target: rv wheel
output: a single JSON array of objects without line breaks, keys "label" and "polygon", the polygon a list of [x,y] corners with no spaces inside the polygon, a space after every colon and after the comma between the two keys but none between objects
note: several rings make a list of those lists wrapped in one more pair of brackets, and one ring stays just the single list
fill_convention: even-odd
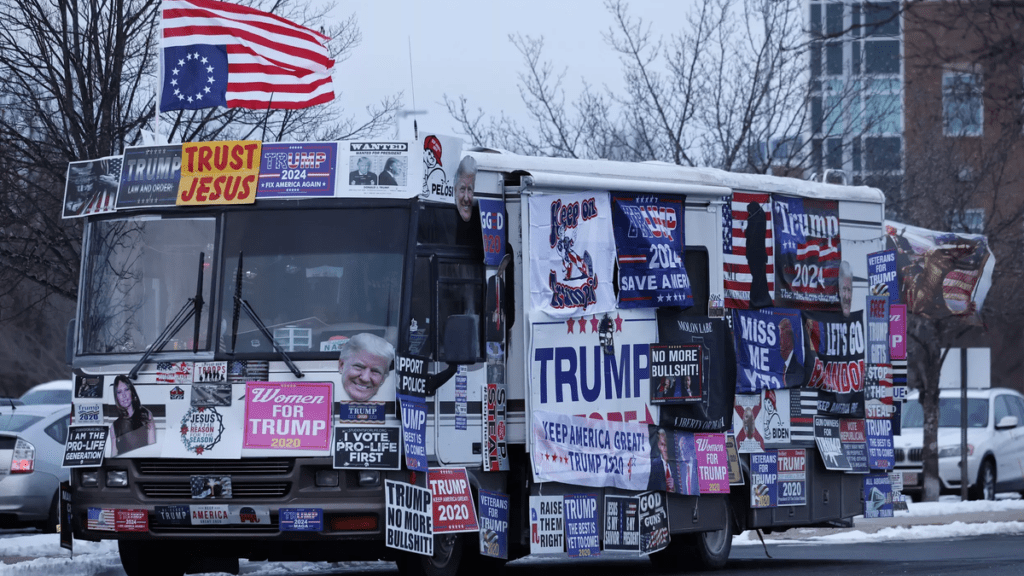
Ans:
[{"label": "rv wheel", "polygon": [[446,534],[434,535],[434,554],[430,556],[411,553],[402,553],[397,562],[400,573],[404,576],[456,576],[463,553],[463,541],[458,534]]}]

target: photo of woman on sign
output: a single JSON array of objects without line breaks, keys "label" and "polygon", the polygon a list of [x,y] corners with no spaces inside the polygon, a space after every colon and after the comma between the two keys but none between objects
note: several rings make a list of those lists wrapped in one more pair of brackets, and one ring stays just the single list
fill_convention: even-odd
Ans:
[{"label": "photo of woman on sign", "polygon": [[142,406],[138,395],[133,385],[127,376],[120,375],[115,378],[113,385],[114,391],[114,399],[119,415],[112,425],[112,435],[115,440],[111,447],[111,453],[112,457],[156,443],[156,434],[155,421],[151,412]]}]

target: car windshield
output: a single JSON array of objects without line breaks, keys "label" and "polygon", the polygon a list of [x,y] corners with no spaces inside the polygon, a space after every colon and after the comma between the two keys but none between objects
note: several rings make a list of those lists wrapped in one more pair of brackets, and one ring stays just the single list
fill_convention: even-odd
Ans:
[{"label": "car windshield", "polygon": [[246,313],[239,314],[235,332],[234,303],[239,254],[242,253],[241,297],[269,329],[277,343],[288,353],[337,354],[338,344],[348,337],[364,332],[373,333],[397,345],[403,266],[408,240],[408,210],[401,208],[379,208],[368,210],[347,208],[339,209],[260,211],[240,211],[226,214],[223,281],[221,303],[219,351],[231,353],[233,336],[235,354],[272,353],[272,345]]},{"label": "car windshield", "polygon": [[[203,298],[208,304],[214,255],[215,219],[211,217],[165,218],[147,215],[89,223],[83,282],[81,320],[81,354],[143,353],[196,292],[200,253],[205,253]],[[193,324],[190,320],[165,345],[163,350],[192,349]],[[208,314],[204,314],[200,334],[200,349],[208,349]]]},{"label": "car windshield", "polygon": [[[957,428],[961,427],[960,416],[960,398],[939,398],[939,427],[946,428]],[[968,402],[967,422],[969,428],[985,428],[988,424],[988,400],[981,398],[970,398]],[[922,428],[924,419],[922,407],[917,399],[907,401],[903,407],[902,418],[902,428]]]},{"label": "car windshield", "polygon": [[43,416],[5,412],[0,414],[0,431],[17,432],[23,431],[35,423],[42,419]]},{"label": "car windshield", "polygon": [[20,400],[27,405],[54,404],[70,404],[72,401],[72,394],[71,390],[30,390],[21,396]]}]

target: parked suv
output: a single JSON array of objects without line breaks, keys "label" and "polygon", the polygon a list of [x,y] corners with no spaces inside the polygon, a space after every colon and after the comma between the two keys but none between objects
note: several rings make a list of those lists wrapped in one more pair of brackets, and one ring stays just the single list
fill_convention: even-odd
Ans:
[{"label": "parked suv", "polygon": [[[971,499],[994,499],[996,492],[1024,491],[1024,395],[1014,390],[1002,388],[972,389],[967,391],[967,458],[969,485],[968,494]],[[960,463],[961,459],[961,398],[959,389],[940,389],[938,445],[940,493],[960,494],[961,485]],[[903,472],[904,492],[919,499],[922,489],[923,412],[917,392],[912,392],[903,408],[901,435],[894,437],[896,459],[895,470]]]}]

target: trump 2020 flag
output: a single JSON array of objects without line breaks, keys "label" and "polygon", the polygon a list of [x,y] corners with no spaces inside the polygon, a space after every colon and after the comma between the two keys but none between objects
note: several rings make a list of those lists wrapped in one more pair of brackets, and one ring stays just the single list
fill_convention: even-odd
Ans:
[{"label": "trump 2020 flag", "polygon": [[558,318],[610,312],[615,308],[615,296],[613,288],[613,272],[615,255],[613,230],[609,194],[605,192],[579,192],[558,194],[536,193],[529,199],[530,235],[531,250],[534,256],[531,262],[531,291],[533,308]]},{"label": "trump 2020 flag", "polygon": [[198,109],[219,106],[256,109],[299,109],[331,101],[334,97],[331,74],[334,64],[326,46],[328,37],[282,18],[244,6],[215,0],[163,0],[163,30],[162,47],[164,54],[161,110]]},{"label": "trump 2020 flag", "polygon": [[691,287],[682,259],[684,242],[685,196],[661,197],[648,195],[616,194],[612,197],[613,219],[619,266],[619,308],[632,308],[678,306],[689,309],[693,304]]}]

